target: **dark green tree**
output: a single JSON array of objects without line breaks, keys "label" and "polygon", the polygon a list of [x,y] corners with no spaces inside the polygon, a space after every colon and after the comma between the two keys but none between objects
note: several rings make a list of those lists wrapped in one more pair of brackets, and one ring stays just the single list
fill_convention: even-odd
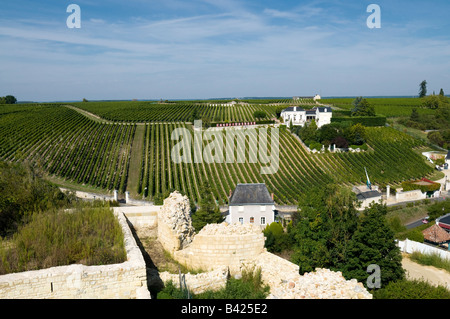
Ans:
[{"label": "dark green tree", "polygon": [[265,118],[267,114],[264,111],[258,110],[254,112],[253,115],[256,118],[260,119]]},{"label": "dark green tree", "polygon": [[12,95],[8,95],[4,97],[4,104],[13,104],[17,103],[17,99],[13,96]]},{"label": "dark green tree", "polygon": [[420,86],[419,93],[419,98],[422,98],[426,96],[427,92],[427,81],[425,80],[421,82],[419,88]]},{"label": "dark green tree", "polygon": [[411,121],[418,122],[420,119],[419,114],[416,108],[413,108],[411,114],[410,119]]},{"label": "dark green tree", "polygon": [[375,116],[375,110],[373,106],[365,99],[361,97],[358,97],[352,102],[353,108],[351,111],[351,116]]},{"label": "dark green tree", "polygon": [[404,270],[401,263],[402,259],[401,253],[395,242],[394,234],[388,225],[385,217],[387,213],[387,209],[386,205],[378,204],[373,204],[368,208],[366,208],[356,230],[348,244],[346,259],[342,272],[345,278],[350,279],[354,278],[362,282],[366,285],[366,281],[370,273],[366,272],[369,265],[374,264],[380,266],[381,276],[381,286],[387,285],[389,282],[404,279]]},{"label": "dark green tree", "polygon": [[314,188],[302,195],[299,201],[299,211],[295,219],[291,229],[291,233],[294,243],[292,262],[299,265],[301,274],[312,271],[316,268],[323,267],[333,269],[340,269],[345,263],[345,258],[347,249],[347,245],[357,226],[357,211],[355,207],[355,194],[348,189],[331,184],[325,187]]},{"label": "dark green tree", "polygon": [[445,96],[443,89],[441,87],[439,95],[441,96]]},{"label": "dark green tree", "polygon": [[192,225],[198,233],[205,225],[209,224],[220,223],[224,221],[224,217],[222,215],[218,206],[217,206],[209,185],[210,184],[206,184],[202,189],[200,194],[201,198],[199,205],[199,209],[195,211],[192,215]]}]

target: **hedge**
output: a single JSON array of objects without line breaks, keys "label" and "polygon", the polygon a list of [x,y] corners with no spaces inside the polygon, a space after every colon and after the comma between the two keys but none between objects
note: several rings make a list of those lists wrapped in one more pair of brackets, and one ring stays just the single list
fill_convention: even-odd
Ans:
[{"label": "hedge", "polygon": [[435,183],[430,185],[425,185],[413,184],[416,182],[412,182],[406,181],[404,182],[402,182],[402,186],[403,190],[404,191],[421,190],[421,192],[433,192],[439,190],[441,186],[439,183]]},{"label": "hedge", "polygon": [[331,122],[334,123],[340,123],[348,121],[352,122],[352,125],[359,123],[365,126],[385,126],[386,122],[386,117],[384,116],[378,115],[374,117],[367,116],[363,117],[364,116],[358,117],[345,116],[339,117],[332,117]]}]

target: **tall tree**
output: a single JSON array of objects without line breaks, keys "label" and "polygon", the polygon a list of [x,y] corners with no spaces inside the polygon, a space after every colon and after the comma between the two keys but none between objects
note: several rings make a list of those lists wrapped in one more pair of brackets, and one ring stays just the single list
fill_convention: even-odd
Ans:
[{"label": "tall tree", "polygon": [[365,209],[357,229],[349,242],[345,265],[342,271],[343,275],[348,279],[354,278],[366,284],[366,281],[370,274],[367,271],[369,265],[374,264],[380,266],[381,278],[381,285],[387,285],[389,282],[399,280],[404,278],[404,271],[401,264],[402,258],[401,253],[395,242],[394,234],[388,225],[385,218],[387,211],[386,205],[378,204],[372,204],[370,207]]},{"label": "tall tree", "polygon": [[445,96],[443,89],[441,87],[439,95],[441,96]]},{"label": "tall tree", "polygon": [[428,81],[424,80],[420,83],[419,96],[420,98],[425,97],[427,93],[427,82]]}]

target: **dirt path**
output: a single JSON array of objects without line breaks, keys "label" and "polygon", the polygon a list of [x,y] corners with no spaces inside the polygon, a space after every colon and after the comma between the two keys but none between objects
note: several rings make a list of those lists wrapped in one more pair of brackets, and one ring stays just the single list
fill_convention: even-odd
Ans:
[{"label": "dirt path", "polygon": [[436,268],[431,266],[427,266],[421,265],[410,260],[407,256],[403,256],[402,263],[403,267],[406,271],[406,277],[409,279],[423,279],[434,285],[441,285],[447,287],[447,289],[450,289],[450,273],[444,270]]},{"label": "dirt path", "polygon": [[141,159],[142,159],[145,135],[145,126],[137,126],[131,150],[130,161],[129,174],[128,178],[127,189],[130,193],[131,197],[137,198],[140,179],[141,167]]}]

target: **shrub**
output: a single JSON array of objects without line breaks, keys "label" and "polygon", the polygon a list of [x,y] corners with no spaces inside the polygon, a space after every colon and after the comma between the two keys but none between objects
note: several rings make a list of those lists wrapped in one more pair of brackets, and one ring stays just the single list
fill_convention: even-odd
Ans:
[{"label": "shrub", "polygon": [[389,283],[383,288],[372,291],[374,299],[450,299],[450,291],[442,286],[435,287],[429,283],[422,280],[402,280],[398,281]]}]

